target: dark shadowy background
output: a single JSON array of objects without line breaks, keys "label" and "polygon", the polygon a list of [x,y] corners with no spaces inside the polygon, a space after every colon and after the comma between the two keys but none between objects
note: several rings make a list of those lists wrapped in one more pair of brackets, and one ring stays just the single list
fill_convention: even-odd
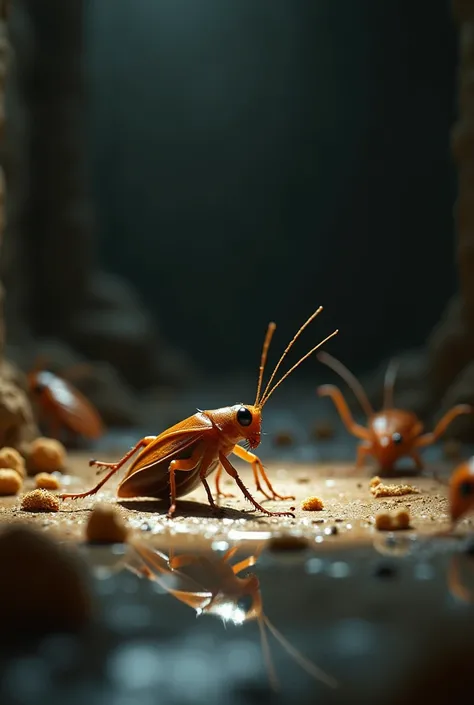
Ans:
[{"label": "dark shadowy background", "polygon": [[400,0],[306,0],[296,3],[291,0],[158,0],[90,0],[87,10],[87,81],[92,174],[103,265],[134,282],[168,338],[184,349],[207,371],[255,370],[265,327],[270,318],[279,322],[278,347],[283,348],[298,323],[321,303],[326,309],[300,346],[302,351],[338,326],[342,333],[329,349],[355,369],[369,369],[387,354],[423,343],[456,286],[452,213],[455,196],[455,175],[449,149],[449,133],[455,118],[456,33],[448,3],[440,0],[426,4]]}]

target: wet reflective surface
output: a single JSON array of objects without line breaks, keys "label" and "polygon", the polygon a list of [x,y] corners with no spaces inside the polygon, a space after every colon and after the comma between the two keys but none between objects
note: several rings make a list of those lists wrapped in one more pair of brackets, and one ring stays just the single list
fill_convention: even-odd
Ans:
[{"label": "wet reflective surface", "polygon": [[[360,698],[364,703],[403,702],[411,683],[425,661],[435,670],[456,648],[472,656],[474,645],[474,614],[469,587],[474,588],[474,552],[468,540],[451,538],[436,541],[394,534],[379,535],[373,545],[345,547],[339,543],[267,542],[268,535],[246,534],[234,542],[211,539],[205,542],[163,534],[133,539],[133,546],[93,547],[83,546],[79,549],[91,566],[98,605],[97,620],[79,637],[55,636],[19,650],[4,642],[0,703],[156,703],[220,703],[283,702],[297,697],[299,702],[341,703]],[[321,681],[318,668],[328,675]],[[266,639],[271,655],[266,658]],[[262,625],[262,614],[270,621]],[[339,686],[331,688],[333,677]]]}]

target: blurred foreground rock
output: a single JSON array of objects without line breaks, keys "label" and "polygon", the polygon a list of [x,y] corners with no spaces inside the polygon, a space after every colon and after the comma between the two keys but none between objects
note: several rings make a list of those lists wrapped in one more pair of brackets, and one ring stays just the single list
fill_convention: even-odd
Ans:
[{"label": "blurred foreground rock", "polygon": [[7,526],[0,531],[0,562],[2,566],[2,579],[0,583],[0,620],[3,630],[18,635],[28,633],[40,634],[75,631],[85,626],[93,615],[93,600],[87,572],[72,548],[66,548],[40,531],[41,530],[19,524]]}]

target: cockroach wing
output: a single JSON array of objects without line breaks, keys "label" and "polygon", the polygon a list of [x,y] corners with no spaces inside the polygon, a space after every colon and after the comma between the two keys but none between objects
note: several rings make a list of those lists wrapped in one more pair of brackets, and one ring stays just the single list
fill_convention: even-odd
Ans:
[{"label": "cockroach wing", "polygon": [[90,438],[98,438],[104,433],[103,424],[99,414],[83,394],[69,383],[52,373],[44,372],[38,374],[38,381],[46,386],[42,393],[46,398],[47,405],[53,409],[62,423],[75,433]]},{"label": "cockroach wing", "polygon": [[[200,443],[203,447],[203,454],[206,443],[205,436],[213,431],[212,421],[205,414],[198,414],[188,418],[164,432],[142,450],[131,465],[127,473],[117,489],[117,496],[123,498],[132,498],[142,496],[154,497],[164,499],[169,496],[169,482],[168,473],[170,461],[175,460],[189,458]],[[177,496],[182,496],[193,490],[199,483],[196,471],[177,472],[176,482]],[[197,468],[201,460],[197,460]]]}]

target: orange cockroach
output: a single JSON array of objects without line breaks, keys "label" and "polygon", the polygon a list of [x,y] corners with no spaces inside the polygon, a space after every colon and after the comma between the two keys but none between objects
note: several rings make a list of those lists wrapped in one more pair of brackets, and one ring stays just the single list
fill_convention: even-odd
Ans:
[{"label": "orange cockroach", "polygon": [[470,512],[474,510],[474,456],[468,460],[462,463],[454,470],[449,481],[449,506],[450,516],[453,524]]},{"label": "orange cockroach", "polygon": [[348,431],[362,441],[358,448],[356,468],[361,467],[367,455],[375,457],[382,471],[389,471],[401,457],[408,456],[414,460],[417,470],[422,471],[423,465],[418,449],[432,444],[440,438],[454,419],[460,415],[474,412],[473,407],[465,404],[457,405],[445,414],[436,426],[433,432],[423,434],[423,424],[414,413],[393,407],[393,391],[398,364],[395,360],[388,366],[385,377],[383,408],[378,413],[374,411],[364,390],[352,373],[336,359],[326,353],[319,353],[318,360],[328,366],[343,378],[355,394],[368,418],[368,427],[363,427],[354,421],[340,389],[332,385],[324,385],[318,388],[318,396],[329,396],[334,403]]},{"label": "orange cockroach", "polygon": [[58,438],[63,428],[70,433],[90,439],[95,439],[101,436],[104,431],[103,422],[98,412],[85,396],[69,382],[55,374],[42,368],[42,361],[38,360],[33,370],[27,375],[28,385],[31,393],[40,410],[41,415],[48,425],[51,437]]},{"label": "orange cockroach", "polygon": [[[321,311],[320,306],[306,321],[291,341],[278,361],[262,395],[261,388],[268,350],[276,325],[270,322],[264,341],[261,357],[255,402],[251,405],[238,404],[220,409],[201,411],[160,434],[143,438],[117,462],[112,463],[90,460],[90,465],[110,469],[106,476],[91,490],[81,493],[60,495],[61,499],[86,497],[96,493],[137,451],[141,449],[117,489],[117,497],[124,498],[149,497],[160,499],[170,498],[169,518],[175,513],[176,499],[189,493],[202,483],[205,488],[210,506],[218,512],[206,477],[219,468],[216,478],[217,496],[222,495],[219,488],[219,478],[222,467],[234,480],[244,496],[251,502],[256,509],[270,516],[295,516],[290,512],[271,512],[260,505],[249,492],[227,456],[232,453],[251,465],[257,489],[270,499],[295,499],[277,494],[271,484],[260,460],[255,454],[238,445],[239,441],[246,441],[250,449],[256,449],[260,445],[261,435],[262,409],[277,387],[307,358],[338,332],[337,330],[313,348],[294,365],[272,386],[273,379],[287,353],[302,332]],[[260,483],[260,476],[266,485],[270,494],[263,490]]]},{"label": "orange cockroach", "polygon": [[240,578],[239,573],[256,564],[261,549],[254,554],[232,565],[230,562],[240,547],[235,546],[226,551],[223,556],[207,555],[203,553],[174,555],[173,550],[167,555],[155,548],[151,548],[141,539],[131,538],[128,544],[137,553],[126,562],[127,569],[140,576],[157,582],[167,593],[196,611],[198,615],[204,614],[213,615],[227,622],[239,625],[252,620],[257,620],[260,631],[263,654],[272,687],[276,690],[279,685],[271,657],[266,631],[267,628],[275,638],[307,673],[334,689],[338,682],[307,659],[295,649],[275,627],[264,613],[259,581],[255,573]]}]

